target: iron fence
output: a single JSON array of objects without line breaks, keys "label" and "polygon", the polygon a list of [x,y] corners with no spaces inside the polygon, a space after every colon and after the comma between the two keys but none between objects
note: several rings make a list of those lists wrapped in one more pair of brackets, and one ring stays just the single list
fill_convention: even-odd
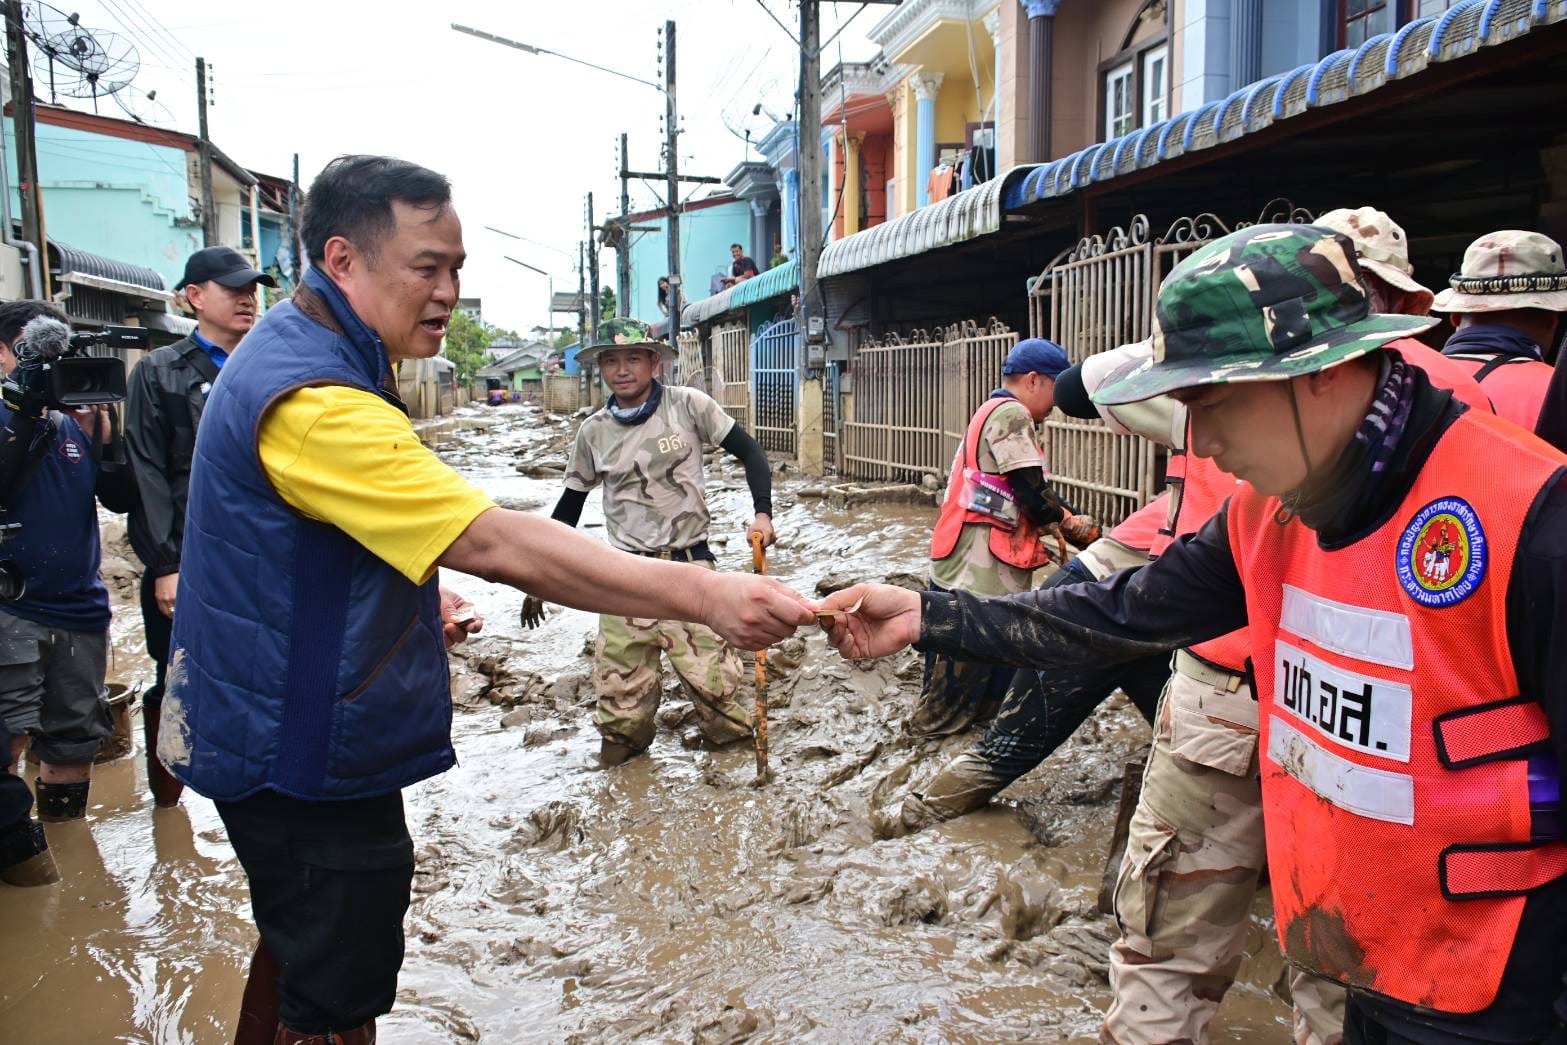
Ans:
[{"label": "iron fence", "polygon": [[748,431],[752,429],[750,413],[750,335],[745,321],[737,321],[712,328],[713,361],[718,372],[713,381],[716,391],[709,391],[728,414]]},{"label": "iron fence", "polygon": [[797,364],[799,327],[794,317],[772,322],[759,329],[751,343],[751,414],[754,420],[754,436],[768,452],[795,456],[798,448],[797,411],[799,379]]}]

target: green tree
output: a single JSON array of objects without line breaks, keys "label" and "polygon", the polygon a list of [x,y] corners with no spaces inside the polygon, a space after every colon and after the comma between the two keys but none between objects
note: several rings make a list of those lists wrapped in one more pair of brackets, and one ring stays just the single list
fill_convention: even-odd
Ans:
[{"label": "green tree", "polygon": [[515,339],[516,335],[475,319],[461,312],[453,312],[449,318],[443,354],[456,365],[458,380],[464,382],[471,380],[475,372],[487,364],[486,350],[493,342],[507,337]]},{"label": "green tree", "polygon": [[578,336],[576,330],[569,328],[560,328],[559,332],[555,338],[554,347],[558,349],[567,347],[578,342]]},{"label": "green tree", "polygon": [[616,317],[617,301],[614,289],[609,286],[604,286],[600,293],[600,305],[601,321]]}]

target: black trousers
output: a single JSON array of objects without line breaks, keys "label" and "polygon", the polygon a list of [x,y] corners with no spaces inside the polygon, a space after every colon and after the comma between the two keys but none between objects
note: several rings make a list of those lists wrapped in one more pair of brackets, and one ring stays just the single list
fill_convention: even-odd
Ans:
[{"label": "black trousers", "polygon": [[279,1016],[285,1027],[306,1034],[345,1033],[392,1009],[404,950],[403,920],[409,904],[414,862],[400,794],[342,801],[308,802],[268,791],[243,800],[215,804],[250,883],[253,916],[263,941],[278,963]]},{"label": "black trousers", "polygon": [[140,603],[144,624],[145,645],[149,656],[155,663],[156,675],[154,686],[156,697],[150,690],[144,699],[150,703],[161,701],[172,638],[172,619],[163,614],[157,605],[154,589],[154,578],[149,570],[142,574],[140,589]]}]

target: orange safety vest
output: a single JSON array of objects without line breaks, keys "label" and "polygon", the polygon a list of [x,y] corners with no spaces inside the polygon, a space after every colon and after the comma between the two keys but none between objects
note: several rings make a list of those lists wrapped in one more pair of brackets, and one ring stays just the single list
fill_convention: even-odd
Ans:
[{"label": "orange safety vest", "polygon": [[1553,367],[1541,361],[1506,355],[1486,356],[1459,355],[1446,357],[1456,365],[1464,367],[1482,387],[1492,403],[1497,414],[1530,432],[1536,427],[1553,373]]},{"label": "orange safety vest", "polygon": [[1451,390],[1454,397],[1472,408],[1489,413],[1496,412],[1491,399],[1475,380],[1469,369],[1459,362],[1412,338],[1402,338],[1389,343],[1386,347],[1395,350],[1409,363],[1421,368],[1435,388]]},{"label": "orange safety vest", "polygon": [[1290,960],[1316,974],[1416,1006],[1451,1013],[1479,1012],[1493,1002],[1529,891],[1567,873],[1567,841],[1532,842],[1526,756],[1549,740],[1549,725],[1537,698],[1519,692],[1507,636],[1506,598],[1521,530],[1538,493],[1567,465],[1567,455],[1495,416],[1470,410],[1444,432],[1400,508],[1378,530],[1348,546],[1327,550],[1300,521],[1276,522],[1280,502],[1243,485],[1227,512],[1230,543],[1245,591],[1261,724],[1261,769],[1268,853],[1280,945]]},{"label": "orange safety vest", "polygon": [[990,527],[989,550],[996,559],[1014,567],[1027,570],[1037,569],[1050,561],[1047,546],[1042,542],[1040,531],[1020,509],[1018,525],[1010,528],[988,514],[967,510],[961,503],[965,469],[978,470],[978,443],[984,424],[998,407],[1014,400],[1007,397],[997,397],[986,401],[973,415],[954,459],[945,500],[932,536],[931,560],[942,560],[953,553],[964,524],[983,524]]},{"label": "orange safety vest", "polygon": [[1146,505],[1127,516],[1107,533],[1109,538],[1131,550],[1149,552],[1158,538],[1171,513],[1172,492],[1166,489]]}]

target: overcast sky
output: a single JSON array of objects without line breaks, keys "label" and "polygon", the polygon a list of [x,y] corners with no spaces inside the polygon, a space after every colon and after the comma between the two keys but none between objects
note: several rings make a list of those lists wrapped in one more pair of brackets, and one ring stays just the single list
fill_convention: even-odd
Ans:
[{"label": "overcast sky", "polygon": [[[661,83],[660,42],[665,18],[677,21],[678,92],[682,113],[681,170],[721,177],[743,158],[745,130],[760,138],[772,121],[750,112],[759,101],[780,115],[791,112],[798,70],[798,48],[767,12],[798,33],[798,6],[790,0],[525,0],[445,0],[436,4],[386,0],[280,0],[262,5],[174,0],[83,0],[66,6],[87,26],[129,36],[142,58],[133,105],[179,130],[197,130],[193,56],[202,55],[212,67],[216,103],[208,115],[214,143],[247,167],[286,177],[296,151],[304,184],[331,158],[345,152],[391,153],[432,167],[452,177],[469,255],[462,292],[482,298],[486,319],[519,330],[545,321],[547,279],[502,259],[507,254],[555,274],[556,289],[575,289],[574,265],[587,192],[593,191],[599,216],[619,209],[616,152],[620,132],[629,133],[632,169],[659,170],[664,96],[653,89],[550,57],[536,56],[455,33],[448,23],[462,23]],[[876,51],[864,34],[889,8],[873,4],[856,18],[824,54],[824,65],[867,59]],[[859,3],[823,4],[823,39],[861,8]],[[649,188],[633,182],[632,209],[657,205]],[[613,252],[603,253],[600,282],[613,286]],[[488,224],[536,242],[511,240],[484,230]],[[113,101],[99,101],[101,112],[119,113]],[[152,107],[140,99],[150,89],[158,95]],[[47,99],[46,78],[40,69],[38,91]]]}]

